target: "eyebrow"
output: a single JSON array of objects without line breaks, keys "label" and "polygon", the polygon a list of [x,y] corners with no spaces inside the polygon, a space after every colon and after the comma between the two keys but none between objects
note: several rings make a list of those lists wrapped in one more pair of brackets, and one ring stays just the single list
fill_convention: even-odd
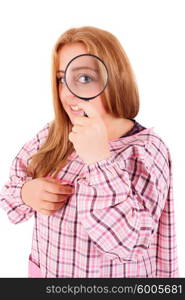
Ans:
[{"label": "eyebrow", "polygon": [[73,71],[77,71],[82,69],[86,70],[90,70],[96,72],[99,70],[86,66],[81,66],[79,67],[75,67],[71,70]]},{"label": "eyebrow", "polygon": [[[85,66],[82,66],[78,67],[74,67],[72,70],[74,71],[82,69],[88,69],[96,72],[99,70],[89,67]],[[61,73],[59,72],[64,73],[66,72],[63,70],[58,70],[57,73]]]}]

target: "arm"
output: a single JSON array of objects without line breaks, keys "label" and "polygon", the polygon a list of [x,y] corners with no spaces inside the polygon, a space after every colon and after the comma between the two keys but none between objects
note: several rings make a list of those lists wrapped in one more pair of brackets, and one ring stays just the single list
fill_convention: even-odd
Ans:
[{"label": "arm", "polygon": [[7,213],[8,217],[11,222],[15,224],[20,223],[27,220],[34,214],[34,210],[29,206],[26,205],[22,200],[21,193],[22,187],[26,181],[33,179],[29,175],[28,177],[27,170],[28,162],[31,157],[38,149],[40,143],[44,141],[47,135],[48,123],[33,139],[25,144],[19,152],[13,161],[11,166],[9,175],[9,179],[2,189],[0,193],[0,205]]},{"label": "arm", "polygon": [[[112,157],[94,164],[87,166],[83,174],[85,178],[78,178],[76,187],[79,218],[85,229],[90,237],[102,254],[112,259],[116,258],[123,262],[130,261],[134,261],[141,257],[150,246],[153,236],[156,232],[161,214],[164,207],[169,185],[168,175],[169,175],[168,161],[162,157],[155,159],[152,157],[150,152],[152,145],[137,145],[129,147],[124,153],[119,155],[115,153]],[[153,149],[154,153],[157,150]]]}]

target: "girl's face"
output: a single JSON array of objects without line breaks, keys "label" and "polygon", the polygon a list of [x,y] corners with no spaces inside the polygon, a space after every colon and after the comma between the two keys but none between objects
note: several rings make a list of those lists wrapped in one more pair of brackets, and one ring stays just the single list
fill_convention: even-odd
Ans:
[{"label": "girl's face", "polygon": [[[85,100],[80,99],[72,94],[68,89],[65,84],[66,83],[62,83],[62,79],[64,76],[64,71],[66,67],[70,60],[79,55],[87,53],[86,49],[84,45],[80,43],[73,43],[75,44],[67,45],[63,46],[61,50],[59,52],[59,70],[57,70],[57,78],[61,78],[59,86],[59,96],[64,109],[68,115],[73,125],[74,118],[77,116],[81,116],[85,115],[83,110],[78,110],[78,103],[85,101]],[[105,121],[108,116],[108,115],[103,106],[101,96],[99,96],[94,99],[90,101],[94,108]]]}]

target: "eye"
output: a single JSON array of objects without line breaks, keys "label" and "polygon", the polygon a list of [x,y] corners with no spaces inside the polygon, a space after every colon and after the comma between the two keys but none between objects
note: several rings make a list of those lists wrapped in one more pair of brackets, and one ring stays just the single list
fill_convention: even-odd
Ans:
[{"label": "eye", "polygon": [[60,77],[58,78],[57,79],[58,83],[63,84],[65,83],[64,78],[65,77]]},{"label": "eye", "polygon": [[79,79],[77,79],[81,82],[79,83],[89,83],[94,80],[89,76],[87,75],[83,75],[79,76]]}]

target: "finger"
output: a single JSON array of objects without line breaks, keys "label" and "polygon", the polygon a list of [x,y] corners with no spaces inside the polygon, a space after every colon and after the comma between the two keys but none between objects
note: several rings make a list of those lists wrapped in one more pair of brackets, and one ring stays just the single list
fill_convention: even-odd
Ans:
[{"label": "finger", "polygon": [[64,201],[71,196],[70,195],[70,194],[65,195],[57,194],[46,192],[44,192],[42,201],[51,202],[59,203]]},{"label": "finger", "polygon": [[83,128],[84,127],[80,125],[76,125],[72,127],[72,132],[77,133],[78,133],[82,132]]},{"label": "finger", "polygon": [[60,181],[60,179],[52,177],[53,176],[46,176],[48,177],[44,177],[43,179],[48,182],[57,183],[61,182]]},{"label": "finger", "polygon": [[58,194],[70,194],[73,192],[74,188],[68,185],[63,185],[59,183],[56,183],[48,182],[44,184],[44,191],[51,193]]},{"label": "finger", "polygon": [[46,179],[48,181],[61,184],[62,185],[66,185],[71,187],[74,188],[73,183],[69,181],[68,181],[65,179],[60,179],[49,176],[48,176],[43,179]]},{"label": "finger", "polygon": [[60,182],[61,185],[67,185],[73,188],[74,190],[74,186],[73,183],[68,181],[65,179],[61,179]]},{"label": "finger", "polygon": [[74,119],[74,120],[73,124],[76,125],[78,125],[85,126],[89,124],[89,119],[88,119],[85,117],[80,117],[76,116]]},{"label": "finger", "polygon": [[40,213],[48,216],[53,214],[56,213],[56,210],[51,211],[53,210],[51,210],[41,209],[37,211]]},{"label": "finger", "polygon": [[53,184],[60,187],[62,186],[63,188],[63,186],[68,187],[74,188],[73,183],[70,182],[65,179],[61,179],[52,177],[50,176],[45,177],[43,178],[44,182],[44,185],[45,187],[51,184],[51,185]]},{"label": "finger", "polygon": [[66,202],[66,201],[58,203],[54,203],[46,201],[43,201],[43,203],[41,209],[51,210],[52,211],[57,210],[64,206]]},{"label": "finger", "polygon": [[[92,104],[88,101],[86,101],[78,103],[79,108],[83,109],[84,111],[88,116],[89,117],[100,117],[99,113],[96,111]],[[86,118],[85,116],[84,118]]]},{"label": "finger", "polygon": [[73,186],[69,185],[62,185],[61,183],[60,187],[61,191],[61,194],[66,194],[66,195],[70,194],[74,194],[75,190],[75,188]]}]

